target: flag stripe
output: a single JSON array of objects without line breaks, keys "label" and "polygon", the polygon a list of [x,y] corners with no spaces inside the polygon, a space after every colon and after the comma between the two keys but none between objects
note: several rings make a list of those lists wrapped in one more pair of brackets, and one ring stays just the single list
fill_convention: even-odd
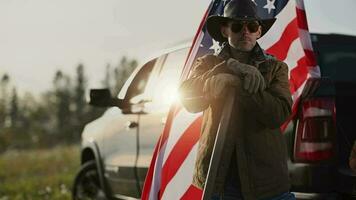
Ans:
[{"label": "flag stripe", "polygon": [[290,83],[291,88],[290,89],[293,94],[302,84],[306,79],[306,77],[307,79],[308,69],[306,65],[307,59],[305,55],[304,57],[297,61],[298,65],[291,70],[290,73],[290,79],[291,85]]},{"label": "flag stripe", "polygon": [[259,43],[263,48],[268,49],[280,39],[283,32],[286,26],[296,17],[294,13],[290,11],[295,9],[293,1],[288,1],[288,2],[284,9],[278,14],[276,22],[273,25],[270,29],[263,37],[258,40]]},{"label": "flag stripe", "polygon": [[182,136],[174,146],[162,168],[162,172],[161,195],[165,188],[172,178],[176,173],[186,157],[189,153],[194,144],[196,144],[199,138],[200,133],[199,135],[202,119],[201,115],[186,129]]},{"label": "flag stripe", "polygon": [[[160,185],[161,169],[164,152],[166,141],[168,137],[169,131],[174,117],[177,113],[177,110],[180,108],[176,106],[178,105],[173,105],[170,109],[169,113],[167,117],[167,122],[162,134],[161,133],[160,139],[158,142],[157,148],[159,153],[154,157],[151,159],[155,162],[153,170],[152,180],[150,179],[151,183],[150,181],[143,189],[142,195],[143,194],[149,193],[149,199],[153,199],[151,198],[156,195],[159,189]],[[157,198],[152,198],[155,199]]]},{"label": "flag stripe", "polygon": [[309,34],[308,30],[302,29],[297,30],[299,31],[299,35],[300,41],[304,49],[313,51],[312,43],[310,38],[310,34]]},{"label": "flag stripe", "polygon": [[171,108],[168,115],[167,119],[167,123],[164,128],[161,144],[161,146],[166,143],[166,139],[167,140],[169,136],[169,132],[170,132],[173,120],[177,114],[178,114],[180,109],[182,108],[176,104],[174,104]]},{"label": "flag stripe", "polygon": [[298,38],[292,42],[288,52],[287,56],[284,61],[288,66],[289,68],[289,72],[295,67],[298,65],[297,62],[300,59],[305,56],[304,51],[304,50],[301,43],[299,38]]},{"label": "flag stripe", "polygon": [[158,155],[156,159],[156,162],[154,170],[153,179],[153,184],[151,185],[150,192],[151,190],[150,194],[149,199],[157,199],[158,193],[160,189],[161,181],[162,164],[163,156],[165,151],[164,150],[166,146],[165,143],[164,144],[160,150],[159,148],[159,152]]},{"label": "flag stripe", "polygon": [[198,188],[193,185],[190,185],[190,187],[188,189],[184,194],[180,200],[197,200],[202,198],[202,190]]},{"label": "flag stripe", "polygon": [[267,49],[267,53],[271,54],[277,57],[277,59],[282,60],[284,60],[286,57],[291,44],[294,40],[298,38],[298,31],[295,27],[297,26],[297,18],[294,18],[287,26],[283,32],[278,42],[277,42],[269,48]]},{"label": "flag stripe", "polygon": [[198,115],[187,112],[184,108],[177,116],[176,116],[171,128],[170,135],[167,142],[167,146],[165,150],[166,154],[164,155],[163,162],[164,162],[167,160],[168,156],[175,146],[174,146],[188,127],[191,125],[192,121],[196,119]]},{"label": "flag stripe", "polygon": [[195,161],[195,157],[197,153],[198,147],[198,142],[196,142],[187,156],[187,157],[181,165],[176,174],[172,179],[167,185],[167,186],[163,192],[162,199],[180,199],[189,188],[193,180],[193,174]]},{"label": "flag stripe", "polygon": [[306,16],[306,15],[305,11],[297,8],[296,7],[296,11],[298,20],[298,27],[305,30],[309,30],[308,27]]},{"label": "flag stripe", "polygon": [[298,89],[297,92],[296,90],[292,96],[292,98],[295,104],[296,101],[297,103],[298,97],[299,99],[302,92],[307,81],[307,78]]},{"label": "flag stripe", "polygon": [[[154,171],[154,167],[156,163],[156,159],[158,151],[159,143],[160,142],[158,142],[155,147],[152,159],[147,173],[146,176],[143,188],[151,188],[153,175]],[[144,200],[148,200],[148,197],[149,193],[144,190],[143,191],[141,199]],[[162,136],[163,135],[161,135],[158,141],[160,141]]]},{"label": "flag stripe", "polygon": [[304,49],[304,52],[307,58],[308,58],[306,64],[307,62],[308,66],[316,66],[317,64],[317,63],[314,52],[310,50]]}]

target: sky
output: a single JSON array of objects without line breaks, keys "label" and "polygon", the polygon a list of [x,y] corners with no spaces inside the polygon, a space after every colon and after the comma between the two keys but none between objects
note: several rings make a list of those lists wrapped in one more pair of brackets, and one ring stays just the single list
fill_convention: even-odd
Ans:
[{"label": "sky", "polygon": [[[5,73],[9,74],[12,82],[21,93],[28,91],[37,95],[52,87],[52,82],[55,72],[59,69],[74,77],[76,66],[80,63],[84,64],[90,88],[99,88],[104,77],[106,64],[117,65],[122,55],[142,61],[156,52],[185,40],[193,38],[203,15],[211,0],[143,0],[139,1],[129,0],[6,0],[0,0],[0,76]],[[310,32],[327,33],[340,33],[352,35],[356,35],[356,26],[352,21],[356,16],[356,0],[305,0],[305,4]]]}]

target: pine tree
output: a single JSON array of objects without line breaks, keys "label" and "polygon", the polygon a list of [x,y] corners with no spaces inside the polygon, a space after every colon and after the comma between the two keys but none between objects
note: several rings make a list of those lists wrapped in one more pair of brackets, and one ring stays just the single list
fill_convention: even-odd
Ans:
[{"label": "pine tree", "polygon": [[67,137],[70,136],[70,132],[72,127],[72,119],[71,104],[70,83],[70,78],[66,75],[64,75],[59,69],[56,73],[54,80],[55,93],[56,111],[57,131],[59,135],[60,133],[64,140],[66,136]]},{"label": "pine tree", "polygon": [[88,121],[86,120],[88,119],[87,112],[87,104],[85,99],[86,81],[85,75],[84,72],[84,68],[83,64],[79,64],[77,67],[76,72],[76,81],[74,90],[74,94],[75,114],[75,118],[74,122],[75,122],[74,126],[75,126],[73,131],[74,140],[78,140],[80,139],[80,135],[84,126]]},{"label": "pine tree", "polygon": [[8,115],[8,87],[10,80],[10,78],[8,74],[4,74],[1,79],[0,82],[0,128],[5,127]]},{"label": "pine tree", "polygon": [[86,79],[84,73],[84,66],[81,64],[79,64],[76,70],[77,74],[76,75],[76,83],[74,96],[75,96],[76,117],[80,118],[78,119],[82,118],[85,112],[86,103],[85,98],[86,83]]},{"label": "pine tree", "polygon": [[11,127],[17,127],[18,123],[18,119],[19,115],[18,110],[19,112],[18,107],[18,98],[16,88],[14,87],[12,91],[11,103],[10,108],[10,113]]}]

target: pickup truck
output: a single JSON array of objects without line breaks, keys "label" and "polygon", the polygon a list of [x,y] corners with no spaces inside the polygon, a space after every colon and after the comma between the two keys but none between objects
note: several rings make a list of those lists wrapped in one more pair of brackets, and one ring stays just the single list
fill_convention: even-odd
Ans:
[{"label": "pickup truck", "polygon": [[291,129],[285,133],[286,138],[288,143],[290,156],[289,169],[292,182],[292,190],[299,199],[356,199],[356,174],[348,167],[349,159],[353,144],[356,139],[355,129],[354,125],[355,121],[356,105],[356,68],[354,67],[356,62],[356,36],[336,35],[337,34],[325,35],[312,35],[313,46],[316,53],[321,72],[321,79],[311,79],[307,82],[302,94],[299,104],[297,114],[290,126]]},{"label": "pickup truck", "polygon": [[[86,125],[82,134],[81,159],[81,167],[74,181],[72,193],[74,199],[140,199],[143,184],[153,153],[156,142],[163,130],[170,105],[175,96],[179,81],[191,44],[185,44],[180,46],[167,50],[149,60],[135,70],[128,79],[116,99],[111,96],[109,90],[105,89],[92,90],[90,104],[100,106],[110,106],[102,116]],[[343,35],[313,34],[312,38],[314,49],[317,54],[318,62],[321,69],[322,77],[317,79],[310,79],[306,84],[297,108],[297,113],[284,132],[289,151],[289,169],[292,186],[291,190],[295,193],[297,199],[356,199],[356,174],[349,169],[348,161],[352,145],[356,139],[355,129],[356,95],[356,37]]]}]

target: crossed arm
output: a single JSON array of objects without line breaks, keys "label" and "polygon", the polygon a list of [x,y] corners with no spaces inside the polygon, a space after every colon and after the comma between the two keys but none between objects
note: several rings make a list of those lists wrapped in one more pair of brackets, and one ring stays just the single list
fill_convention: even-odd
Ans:
[{"label": "crossed arm", "polygon": [[[256,119],[267,127],[272,128],[276,128],[280,127],[290,114],[292,101],[289,89],[288,72],[288,66],[282,62],[278,62],[274,68],[272,77],[270,83],[266,89],[251,95],[244,90],[241,85],[241,81],[233,86],[238,90],[237,94],[243,107],[256,116]],[[229,74],[236,75],[233,71],[228,68],[226,61],[216,59],[213,55],[208,55],[197,59],[193,67],[193,70],[189,78],[182,83],[180,87],[180,92],[182,96],[182,103],[187,110],[194,113],[203,111],[209,107],[216,99],[209,98],[204,92],[203,88],[207,79],[218,74]],[[240,80],[240,76],[237,80]]]}]

